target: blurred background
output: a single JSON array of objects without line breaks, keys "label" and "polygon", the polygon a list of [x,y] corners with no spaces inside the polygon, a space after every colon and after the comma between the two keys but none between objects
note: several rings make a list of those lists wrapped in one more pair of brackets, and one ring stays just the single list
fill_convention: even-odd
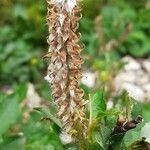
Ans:
[{"label": "blurred background", "polygon": [[[52,150],[57,146],[59,150],[63,148],[57,135],[47,121],[40,121],[42,115],[33,110],[33,108],[41,106],[50,108],[51,102],[51,93],[48,83],[44,80],[47,70],[48,61],[42,59],[48,48],[46,40],[48,35],[48,29],[46,21],[46,2],[43,0],[1,0],[0,3],[0,84],[0,149],[13,150],[27,149]],[[120,95],[121,90],[126,89],[131,96],[139,102],[142,109],[143,116],[146,122],[150,121],[150,63],[150,0],[83,0],[82,5],[82,11],[83,17],[80,22],[79,32],[82,34],[81,40],[85,47],[82,55],[85,61],[83,68],[83,77],[81,81],[81,85],[85,92],[85,99],[88,99],[88,95],[92,92],[104,87],[107,93],[108,108],[112,108],[116,100]]]}]

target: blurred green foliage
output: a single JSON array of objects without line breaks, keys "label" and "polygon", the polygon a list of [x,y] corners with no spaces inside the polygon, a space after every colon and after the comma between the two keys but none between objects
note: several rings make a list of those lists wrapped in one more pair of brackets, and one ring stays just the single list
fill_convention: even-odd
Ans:
[{"label": "blurred green foliage", "polygon": [[[104,0],[97,1],[95,0],[94,2],[92,0],[89,6],[89,1],[85,1],[85,5],[87,2],[88,8],[88,10],[98,10],[95,12],[99,12],[100,13],[95,13],[95,16],[91,18],[91,14],[85,11],[85,16],[88,16],[82,20],[81,21],[81,30],[83,33],[83,40],[86,46],[87,52],[91,55],[98,56],[96,52],[97,50],[98,44],[100,48],[104,43],[103,43],[104,41],[106,45],[110,40],[116,40],[117,44],[117,46],[111,48],[111,50],[116,51],[120,56],[124,55],[129,54],[135,57],[147,57],[150,53],[149,34],[150,36],[149,29],[150,23],[149,19],[150,13],[150,9],[149,2],[145,0],[141,1],[140,0],[135,2],[134,1],[120,0],[119,1],[115,0],[103,1]],[[94,20],[96,16],[100,15],[102,19],[97,26],[97,27],[94,26]],[[95,32],[95,28],[102,28],[101,29],[104,35],[100,38]],[[99,9],[93,8],[94,3],[95,3],[96,7],[99,7]],[[84,11],[83,9],[83,13],[84,15]]]},{"label": "blurred green foliage", "polygon": [[[50,100],[50,91],[48,85],[42,82],[44,74],[45,76],[46,66],[41,57],[46,53],[48,45],[46,44],[46,39],[48,32],[46,21],[46,1],[40,0],[1,0],[0,3],[0,64],[0,150],[18,150],[22,149],[31,150],[56,150],[67,149],[69,150],[76,149],[76,145],[63,145],[60,140],[58,135],[60,126],[59,121],[53,116],[55,113],[55,107],[52,105],[51,109],[38,108],[31,112],[28,107],[22,104],[26,103],[27,85],[28,82],[33,82],[38,92],[45,103],[45,100]],[[83,16],[80,23],[79,31],[82,35],[81,39],[85,46],[83,54],[86,60],[85,65],[98,72],[99,78],[102,81],[103,85],[108,84],[108,87],[111,87],[111,82],[116,73],[125,65],[120,62],[120,58],[126,55],[130,55],[134,57],[148,57],[150,54],[150,4],[149,0],[83,0],[83,8],[82,12]],[[87,116],[92,113],[91,119],[95,124],[90,134],[91,138],[90,149],[105,149],[108,145],[109,138],[113,128],[116,124],[116,121],[119,114],[124,112],[124,109],[129,108],[130,113],[133,118],[140,114],[142,115],[146,122],[150,122],[149,114],[150,104],[140,104],[126,95],[119,95],[118,98],[113,98],[114,101],[113,108],[109,110],[106,107],[107,98],[109,98],[111,90],[107,93],[100,90],[95,94],[91,94],[92,88],[91,90],[84,85],[82,85],[87,99],[90,93],[91,96],[90,101],[90,110]],[[141,129],[145,133],[147,129],[143,128],[143,124],[136,129],[129,131],[119,142],[127,147],[130,146],[140,145],[141,136],[140,135]],[[3,93],[1,89],[6,88],[12,88],[14,92],[6,95],[7,91]],[[50,121],[45,120],[40,121],[43,116],[49,119]],[[111,138],[111,142],[116,144],[115,138]],[[29,118],[25,118],[23,114],[28,114]],[[121,107],[121,113],[118,107],[119,104]],[[130,104],[132,104],[134,108],[130,108]],[[140,140],[135,143],[131,145],[136,140]],[[114,103],[118,102],[118,106]]]},{"label": "blurred green foliage", "polygon": [[1,25],[0,30],[0,50],[1,54],[0,59],[0,80],[1,84],[11,84],[17,82],[24,82],[29,80],[34,82],[38,81],[41,76],[40,73],[43,69],[43,64],[41,60],[44,53],[46,40],[44,40],[45,38],[46,28],[45,23],[46,25],[45,12],[46,12],[43,1],[39,1],[35,3],[35,1],[29,1],[25,2],[20,0],[17,2],[9,1],[5,1],[1,2],[1,7],[4,8],[0,10],[0,14],[5,14],[2,18],[0,24]]},{"label": "blurred green foliage", "polygon": [[[150,15],[150,8],[148,0],[141,0],[137,2],[125,0],[93,0],[84,0],[82,5],[83,7],[83,17],[81,20],[80,28],[79,30],[82,34],[82,40],[86,47],[83,54],[98,60],[101,59],[106,65],[106,54],[112,62],[117,61],[121,57],[125,55],[129,54],[135,57],[147,57],[150,53],[150,46],[149,39],[150,29],[149,31],[150,21],[149,19]],[[46,22],[46,2],[42,0],[33,0],[29,1],[17,0],[1,0],[0,5],[1,9],[0,10],[1,17],[0,24],[0,50],[1,54],[0,59],[0,83],[11,84],[15,82],[24,82],[28,80],[35,82],[41,79],[41,72],[45,73],[44,63],[42,60],[42,56],[46,53],[47,49],[46,39],[48,32]],[[90,60],[86,64],[97,66],[97,61]],[[102,18],[99,22],[95,23],[98,17]],[[101,29],[101,33],[96,32]],[[109,74],[106,70],[104,74]],[[109,51],[107,50],[109,46]]]},{"label": "blurred green foliage", "polygon": [[[0,93],[0,118],[1,122],[0,131],[0,150],[21,150],[19,149],[33,150],[39,149],[40,150],[63,150],[76,149],[76,144],[66,145],[62,144],[60,140],[59,136],[61,125],[59,121],[55,116],[56,112],[52,105],[51,108],[47,108],[41,107],[42,108],[37,108],[31,111],[28,109],[26,105],[21,105],[25,102],[26,92],[26,87],[23,83],[22,85],[16,87],[15,93],[9,94]],[[133,147],[136,145],[141,146],[141,143],[137,143],[144,137],[149,139],[149,126],[143,123],[136,128],[137,129],[130,130],[125,134],[121,132],[121,139],[119,134],[114,135],[116,136],[112,136],[113,129],[116,124],[117,119],[119,115],[127,115],[125,110],[129,111],[129,115],[132,111],[133,118],[138,116],[136,115],[141,115],[146,118],[146,122],[150,122],[150,120],[146,113],[147,109],[150,105],[148,103],[145,105],[135,102],[135,100],[128,97],[127,93],[123,93],[118,100],[117,106],[116,104],[110,109],[107,108],[106,103],[106,93],[102,90],[98,90],[95,94],[91,93],[90,97],[89,112],[89,120],[90,124],[88,126],[88,139],[84,140],[90,140],[89,144],[86,145],[86,141],[84,147],[90,150],[95,148],[105,150],[109,148],[107,147],[111,144],[112,147],[117,147],[121,146],[121,149],[117,149],[120,150],[129,147]],[[140,107],[146,107],[146,109],[141,110]],[[133,142],[137,141],[136,143]]]}]

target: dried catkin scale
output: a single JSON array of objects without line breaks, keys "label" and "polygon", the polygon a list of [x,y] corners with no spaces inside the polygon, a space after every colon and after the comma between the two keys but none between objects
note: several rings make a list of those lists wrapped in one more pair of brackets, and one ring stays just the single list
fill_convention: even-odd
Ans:
[{"label": "dried catkin scale", "polygon": [[[48,68],[48,74],[46,78],[51,85],[53,99],[56,103],[58,107],[58,111],[57,115],[61,120],[63,127],[63,132],[64,132],[74,137],[78,134],[84,136],[86,129],[86,119],[84,109],[84,103],[83,96],[84,94],[82,89],[80,89],[80,80],[82,76],[81,71],[81,65],[83,61],[79,53],[83,50],[79,44],[80,36],[76,33],[78,26],[78,22],[81,16],[80,13],[80,9],[78,6],[78,0],[47,0],[48,6],[47,20],[49,28],[49,33],[48,40],[49,48],[48,52],[45,57],[50,58],[51,62]],[[77,124],[80,124],[80,131],[77,131],[76,128]]]}]

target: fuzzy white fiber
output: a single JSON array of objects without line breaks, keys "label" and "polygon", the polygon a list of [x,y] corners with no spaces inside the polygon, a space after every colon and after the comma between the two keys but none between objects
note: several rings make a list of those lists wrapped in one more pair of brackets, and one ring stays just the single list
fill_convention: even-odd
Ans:
[{"label": "fuzzy white fiber", "polygon": [[55,0],[56,4],[56,5],[60,6],[64,6],[65,9],[69,12],[71,12],[73,9],[77,4],[76,0]]}]

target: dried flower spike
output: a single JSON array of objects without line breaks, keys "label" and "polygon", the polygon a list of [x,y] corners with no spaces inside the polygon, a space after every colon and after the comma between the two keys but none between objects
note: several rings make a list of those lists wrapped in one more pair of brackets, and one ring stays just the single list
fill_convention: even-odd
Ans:
[{"label": "dried flower spike", "polygon": [[[49,48],[48,52],[46,56],[51,58],[51,62],[48,68],[48,74],[46,78],[51,85],[52,91],[52,95],[54,100],[58,106],[58,117],[60,118],[63,125],[63,132],[65,132],[72,136],[76,136],[80,134],[84,135],[86,127],[85,124],[86,117],[84,111],[84,103],[83,96],[84,94],[82,89],[80,89],[80,80],[82,76],[81,71],[81,65],[83,61],[80,56],[82,49],[79,44],[79,37],[76,33],[78,26],[78,22],[80,19],[80,9],[78,6],[78,0],[47,0],[48,6],[48,12],[47,19],[49,27],[49,35],[48,40]],[[81,128],[79,132],[77,128]]]}]

